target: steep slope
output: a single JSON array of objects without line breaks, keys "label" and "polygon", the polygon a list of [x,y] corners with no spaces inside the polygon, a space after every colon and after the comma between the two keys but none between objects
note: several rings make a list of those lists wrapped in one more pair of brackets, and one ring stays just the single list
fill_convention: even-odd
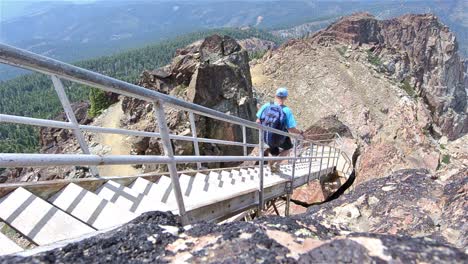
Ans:
[{"label": "steep slope", "polygon": [[334,115],[349,127],[360,146],[362,155],[358,161],[358,182],[404,168],[426,168],[434,172],[439,166],[440,153],[437,140],[442,134],[451,139],[462,137],[468,129],[466,114],[466,81],[457,51],[457,45],[452,33],[432,15],[409,15],[387,21],[380,21],[367,14],[358,14],[342,19],[307,39],[290,41],[277,50],[267,54],[252,67],[253,85],[260,92],[271,96],[273,91],[279,86],[287,86],[291,91],[289,103],[299,120],[300,127],[304,129],[323,118]]},{"label": "steep slope", "polygon": [[338,43],[353,45],[359,45],[368,44],[374,64],[381,66],[379,70],[386,73],[396,81],[403,82],[415,90],[416,94],[424,100],[432,114],[435,132],[445,134],[451,139],[455,139],[468,132],[467,105],[466,87],[468,87],[468,78],[464,76],[464,67],[458,52],[458,44],[453,33],[433,15],[406,15],[395,19],[379,21],[369,14],[361,13],[342,19],[311,37],[309,41],[319,44]]}]

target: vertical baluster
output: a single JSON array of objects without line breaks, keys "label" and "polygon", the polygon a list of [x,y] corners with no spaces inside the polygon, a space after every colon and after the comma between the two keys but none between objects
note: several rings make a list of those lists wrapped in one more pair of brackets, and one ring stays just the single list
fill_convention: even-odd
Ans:
[{"label": "vertical baluster", "polygon": [[338,164],[341,157],[342,144],[339,144],[339,146],[337,148],[338,153],[337,158],[335,164],[336,167],[338,167]]},{"label": "vertical baluster", "polygon": [[[191,128],[193,140],[194,150],[196,156],[200,156],[199,144],[198,141],[196,127],[195,118],[193,112],[189,112],[189,117]],[[202,166],[200,162],[197,162],[197,169],[200,170],[202,169]]]},{"label": "vertical baluster", "polygon": [[312,167],[312,163],[313,147],[314,147],[313,143],[310,143],[309,160],[309,169],[307,179],[307,183],[311,182],[310,181],[311,171]]},{"label": "vertical baluster", "polygon": [[293,154],[294,158],[292,162],[292,175],[290,181],[288,189],[287,187],[286,202],[285,215],[288,216],[290,215],[290,200],[293,188],[294,188],[294,183],[296,167],[297,153],[297,146],[298,142],[297,138],[294,138],[294,143]]},{"label": "vertical baluster", "polygon": [[263,210],[264,210],[264,198],[263,194],[264,188],[264,148],[263,129],[259,128],[259,155],[260,159],[259,164],[259,176],[260,181],[259,186],[259,196],[258,215],[261,215]]},{"label": "vertical baluster", "polygon": [[318,180],[320,180],[322,173],[322,165],[324,157],[324,151],[325,145],[322,145],[322,149],[320,157],[320,161],[318,162],[320,162],[319,169]]},{"label": "vertical baluster", "polygon": [[159,128],[163,145],[164,152],[166,157],[169,157],[172,161],[167,164],[170,175],[173,188],[182,222],[184,225],[189,223],[186,213],[184,202],[180,186],[176,163],[174,159],[174,154],[173,149],[169,135],[169,130],[167,126],[166,119],[163,106],[162,101],[158,100],[154,102],[155,113]]},{"label": "vertical baluster", "polygon": [[332,167],[334,167],[337,159],[336,152],[337,154],[337,148],[336,143],[335,141],[333,146],[334,146],[333,158],[332,163]]},{"label": "vertical baluster", "polygon": [[[330,161],[332,153],[332,147],[330,146],[328,146],[328,150],[329,148],[328,152],[327,165],[327,169],[326,167],[327,172],[329,171]],[[335,144],[334,140],[333,142],[333,146]]]},{"label": "vertical baluster", "polygon": [[[74,113],[69,100],[66,94],[63,84],[59,78],[55,75],[51,75],[52,82],[55,90],[58,96],[67,117],[69,122],[74,126],[73,133],[77,139],[81,149],[84,154],[90,154],[89,148],[87,144],[83,134],[79,127],[79,124]],[[96,166],[90,166],[90,170],[93,176],[99,177],[99,172]]]},{"label": "vertical baluster", "polygon": [[243,142],[244,146],[243,147],[243,152],[244,156],[247,156],[248,155],[247,146],[246,147],[247,142],[246,133],[246,127],[244,126],[242,126],[242,130]]},{"label": "vertical baluster", "polygon": [[339,142],[338,151],[338,157],[336,163],[335,167],[336,166],[337,168],[339,160],[341,156],[341,154],[343,147],[343,141],[339,134],[337,132],[336,134],[337,138],[337,142]]},{"label": "vertical baluster", "polygon": [[[317,145],[321,142],[317,142],[319,143],[316,145],[316,152],[315,157],[318,157],[319,149],[319,145]],[[316,159],[317,161],[317,158]]]}]

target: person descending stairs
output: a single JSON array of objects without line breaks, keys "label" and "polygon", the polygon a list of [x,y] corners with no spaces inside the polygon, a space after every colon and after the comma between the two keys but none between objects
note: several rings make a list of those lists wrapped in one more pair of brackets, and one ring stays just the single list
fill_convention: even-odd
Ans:
[{"label": "person descending stairs", "polygon": [[[288,96],[288,92],[287,88],[281,87],[277,89],[274,102],[270,102],[263,105],[256,114],[257,118],[256,122],[265,126],[291,133],[303,135],[303,131],[297,129],[297,123],[290,108],[285,105]],[[293,144],[290,137],[273,133],[265,130],[263,138],[268,147],[266,151],[266,155],[270,154],[274,156],[286,156],[289,154],[289,150],[293,148]],[[279,170],[278,161],[269,161],[269,165],[272,172],[278,172]]]}]

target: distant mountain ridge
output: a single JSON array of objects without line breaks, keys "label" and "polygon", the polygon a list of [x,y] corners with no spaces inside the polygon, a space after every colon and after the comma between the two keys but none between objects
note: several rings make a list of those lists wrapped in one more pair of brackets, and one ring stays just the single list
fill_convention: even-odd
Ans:
[{"label": "distant mountain ridge", "polygon": [[[319,19],[326,17],[334,20],[343,15],[358,11],[371,12],[379,18],[387,18],[410,12],[415,13],[435,12],[457,35],[461,44],[461,51],[467,53],[468,41],[468,24],[464,15],[468,11],[463,0],[450,0],[441,2],[437,0],[423,1],[406,1],[402,4],[398,1],[307,1],[303,0],[291,1],[226,1],[199,0],[201,1],[99,1],[83,4],[78,4],[71,2],[39,2],[34,5],[34,12],[27,13],[28,15],[0,22],[0,41],[68,62],[86,59],[104,55],[108,55],[128,49],[138,47],[186,33],[210,28],[251,26],[265,30],[283,30],[277,35],[289,38],[302,36],[326,26],[333,21],[324,21]],[[18,71],[10,68],[0,67],[0,80],[8,79],[18,75]],[[318,25],[310,24],[318,20],[322,21]]]}]

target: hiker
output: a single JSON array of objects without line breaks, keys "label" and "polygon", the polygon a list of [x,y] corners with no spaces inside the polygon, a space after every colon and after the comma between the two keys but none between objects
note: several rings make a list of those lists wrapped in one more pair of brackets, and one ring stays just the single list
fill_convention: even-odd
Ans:
[{"label": "hiker", "polygon": [[[288,94],[287,88],[282,87],[277,89],[275,98],[275,102],[270,102],[263,105],[256,114],[257,118],[256,122],[265,126],[288,132],[302,135],[304,132],[296,128],[297,124],[290,108],[288,108],[285,104]],[[264,141],[268,146],[267,152],[274,156],[286,156],[293,145],[290,137],[273,133],[265,130],[264,135]],[[271,172],[279,172],[279,166],[277,161],[273,161],[269,162]]]}]

